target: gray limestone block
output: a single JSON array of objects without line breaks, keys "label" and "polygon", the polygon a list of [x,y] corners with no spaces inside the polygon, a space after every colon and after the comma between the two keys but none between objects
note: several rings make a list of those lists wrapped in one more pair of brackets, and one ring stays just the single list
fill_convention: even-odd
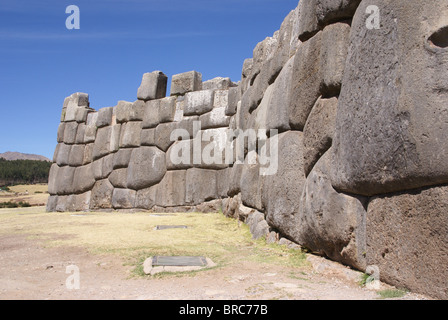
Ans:
[{"label": "gray limestone block", "polygon": [[75,195],[75,205],[76,211],[83,211],[85,212],[90,210],[90,203],[91,195],[91,191],[90,191],[77,195]]},{"label": "gray limestone block", "polygon": [[55,163],[57,162],[59,150],[60,146],[64,143],[58,143],[55,148],[53,155],[52,162]]},{"label": "gray limestone block", "polygon": [[229,184],[228,195],[229,197],[233,197],[240,193],[241,187],[240,189],[240,184],[243,167],[243,163],[239,164],[235,163],[234,164],[233,166],[229,168]]},{"label": "gray limestone block", "polygon": [[88,126],[96,126],[96,124],[98,117],[98,112],[90,112],[87,117],[86,124]]},{"label": "gray limestone block", "polygon": [[165,174],[166,172],[166,166],[165,153],[164,153],[155,147],[140,147],[132,151],[130,162],[128,167],[127,188],[135,190],[139,190],[147,188],[160,182]]},{"label": "gray limestone block", "polygon": [[97,129],[96,125],[86,125],[85,131],[84,134],[84,143],[90,143],[95,142],[96,137]]},{"label": "gray limestone block", "polygon": [[46,206],[46,212],[56,212],[56,209],[58,201],[58,196],[56,195],[50,195],[48,198]]},{"label": "gray limestone block", "polygon": [[238,102],[239,101],[241,100],[241,92],[239,87],[233,87],[228,89],[228,103],[225,110],[225,115],[228,116],[232,116],[236,114]]},{"label": "gray limestone block", "polygon": [[339,21],[350,19],[354,16],[355,12],[361,1],[362,0],[317,0],[316,3],[316,12],[318,23],[322,27],[330,24]]},{"label": "gray limestone block", "polygon": [[271,60],[270,60],[263,64],[259,73],[256,77],[251,88],[249,98],[249,112],[251,112],[257,108],[262,100],[264,96],[266,90],[273,81],[270,81],[271,70],[270,69],[270,64]]},{"label": "gray limestone block", "polygon": [[80,123],[78,126],[76,135],[75,142],[77,144],[82,144],[86,143],[84,141],[86,126],[84,123]]},{"label": "gray limestone block", "polygon": [[156,185],[151,187],[137,191],[136,196],[135,203],[135,207],[140,209],[151,210],[155,205],[156,198],[156,194],[158,187],[158,185]]},{"label": "gray limestone block", "polygon": [[122,148],[126,148],[139,147],[141,142],[141,138],[142,122],[140,121],[131,121],[133,122],[129,122],[122,124],[119,147]]},{"label": "gray limestone block", "polygon": [[205,80],[202,84],[202,90],[227,90],[232,87],[234,86],[234,84],[231,80],[230,78],[226,77],[227,78],[221,77],[216,77],[216,78],[206,81]]},{"label": "gray limestone block", "polygon": [[93,173],[96,180],[100,180],[105,179],[109,176],[113,169],[113,166],[115,154],[110,154],[108,155],[92,162],[93,166]]},{"label": "gray limestone block", "polygon": [[57,136],[57,142],[60,143],[64,141],[64,136],[65,122],[61,122],[58,127]]},{"label": "gray limestone block", "polygon": [[143,129],[141,132],[141,146],[155,146],[155,133],[156,129],[154,128],[150,129]]},{"label": "gray limestone block", "polygon": [[173,171],[167,171],[165,175],[158,186],[156,194],[155,202],[157,206],[165,207],[169,207],[182,206],[186,204],[185,200],[186,198],[186,170],[177,170]]},{"label": "gray limestone block", "polygon": [[89,111],[89,98],[88,94],[82,93],[75,93],[65,99],[63,109],[63,121],[68,121],[66,122],[72,121],[85,122]]},{"label": "gray limestone block", "polygon": [[65,195],[70,194],[74,192],[73,183],[74,176],[75,172],[75,168],[73,167],[66,166],[64,167],[60,167],[57,174],[56,190],[58,195]]},{"label": "gray limestone block", "polygon": [[76,140],[78,125],[78,123],[76,122],[66,122],[65,125],[63,142],[66,144],[74,144]]},{"label": "gray limestone block", "polygon": [[58,182],[59,166],[55,163],[53,163],[51,167],[49,172],[48,187],[48,192],[50,195],[54,195],[58,194]]},{"label": "gray limestone block", "polygon": [[340,93],[343,75],[345,68],[345,62],[347,58],[349,42],[350,32],[351,29],[349,24],[343,23],[336,23],[325,27],[322,33],[321,62],[322,81],[321,86],[321,93],[327,97],[337,95]]},{"label": "gray limestone block", "polygon": [[95,160],[114,152],[116,152],[119,148],[120,133],[121,129],[121,125],[115,125],[113,126],[99,128],[97,134],[94,145],[93,154],[93,159]]},{"label": "gray limestone block", "polygon": [[[443,155],[448,154],[448,141],[445,137],[448,129],[448,114],[445,109],[448,104],[448,75],[445,71],[448,65],[448,52],[443,42],[431,41],[446,28],[446,22],[441,22],[448,14],[448,3],[441,1],[422,2],[417,0],[403,1],[378,1],[362,1],[353,20],[348,57],[346,63],[341,93],[339,99],[334,143],[335,161],[332,177],[333,186],[339,190],[368,196],[448,183],[448,163]],[[375,5],[380,9],[381,25],[379,30],[366,29],[366,10],[369,5]]]},{"label": "gray limestone block", "polygon": [[321,64],[320,56],[322,39],[322,32],[320,32],[309,40],[305,42],[299,47],[295,56],[292,74],[292,86],[289,99],[289,105],[290,125],[292,129],[303,130],[307,119],[310,112],[320,95],[320,90],[322,81]]},{"label": "gray limestone block", "polygon": [[103,108],[98,110],[98,114],[96,123],[96,127],[100,128],[103,127],[108,126],[112,124],[112,118],[114,110],[114,108],[112,107],[106,107],[108,108]]},{"label": "gray limestone block", "polygon": [[116,169],[112,171],[108,178],[111,184],[116,188],[126,188],[127,180],[127,168],[119,168],[121,169]]},{"label": "gray limestone block", "polygon": [[103,180],[96,181],[96,182],[91,192],[90,209],[94,210],[105,209],[112,209],[112,196],[114,189],[112,185],[107,178]]},{"label": "gray limestone block", "polygon": [[282,132],[290,129],[289,118],[289,109],[292,86],[292,77],[293,73],[294,57],[291,57],[286,63],[273,85],[271,96],[267,102],[267,107],[266,125],[265,129],[267,130],[276,129]]},{"label": "gray limestone block", "polygon": [[113,155],[113,169],[123,168],[127,168],[129,164],[131,156],[133,149],[131,148],[123,148],[119,150],[114,154]]},{"label": "gray limestone block", "polygon": [[87,120],[88,114],[91,112],[93,112],[93,110],[87,107],[78,107],[76,111],[75,118],[76,122],[81,123],[85,123]]},{"label": "gray limestone block", "polygon": [[99,180],[107,178],[105,177],[104,177],[102,172],[103,164],[103,159],[105,158],[101,158],[92,162],[92,169],[95,180]]},{"label": "gray limestone block", "polygon": [[73,145],[68,145],[63,143],[59,144],[59,145],[56,162],[59,166],[65,166],[69,164],[70,158],[70,154],[72,146]]},{"label": "gray limestone block", "polygon": [[216,171],[196,168],[186,170],[186,194],[185,198],[186,204],[191,205],[195,205],[211,200],[217,199],[216,175]]},{"label": "gray limestone block", "polygon": [[304,170],[307,177],[312,168],[322,155],[331,147],[334,135],[337,107],[338,102],[337,98],[325,99],[319,98],[312,110],[304,128]]},{"label": "gray limestone block", "polygon": [[85,145],[84,153],[83,158],[83,165],[85,165],[93,162],[93,152],[94,144],[92,143],[90,144]]},{"label": "gray limestone block", "polygon": [[172,78],[170,94],[173,96],[183,95],[188,92],[190,92],[202,90],[202,77],[201,73],[195,71],[191,71],[185,73],[173,75]]},{"label": "gray limestone block", "polygon": [[202,90],[200,91],[190,92],[185,95],[184,111],[184,115],[187,116],[201,115],[210,111],[213,109],[214,101],[214,90]]},{"label": "gray limestone block", "polygon": [[230,174],[232,169],[231,167],[216,171],[217,191],[217,196],[221,198],[227,198],[228,196],[229,187],[230,179]]},{"label": "gray limestone block", "polygon": [[96,181],[93,172],[93,167],[92,163],[87,165],[76,168],[73,180],[73,187],[75,191],[75,193],[83,193],[91,190],[93,187]]},{"label": "gray limestone block", "polygon": [[299,38],[302,42],[306,41],[318,32],[320,29],[318,22],[318,17],[316,13],[317,11],[317,4],[319,0],[300,0],[298,6],[299,15],[298,18],[298,34]]},{"label": "gray limestone block", "polygon": [[448,186],[438,186],[432,188],[418,189],[407,192],[396,193],[375,197],[370,201],[368,207],[366,228],[367,236],[367,264],[377,266],[380,272],[381,280],[397,287],[405,287],[415,292],[426,294],[439,299],[448,299],[448,275],[448,248],[446,244],[448,231]]},{"label": "gray limestone block", "polygon": [[85,145],[73,145],[71,149],[69,158],[68,165],[75,167],[81,166],[83,164],[84,156]]},{"label": "gray limestone block", "polygon": [[329,150],[317,163],[307,178],[301,197],[301,204],[299,212],[298,229],[298,234],[295,240],[302,246],[314,252],[322,254],[331,259],[362,270],[366,267],[365,253],[366,249],[366,232],[365,227],[367,198],[353,196],[338,192],[332,188],[330,177],[332,162],[332,154]]},{"label": "gray limestone block", "polygon": [[[262,211],[264,210],[262,202],[263,182],[264,177],[260,175],[260,166],[257,160],[252,164],[246,163],[242,165],[241,179],[240,181],[241,197],[242,203],[246,206]],[[249,157],[253,154],[257,155],[253,151],[247,156]]]},{"label": "gray limestone block", "polygon": [[131,209],[135,207],[136,192],[135,190],[125,189],[116,188],[113,190],[112,201],[112,205],[114,209]]},{"label": "gray limestone block", "polygon": [[206,129],[224,127],[228,127],[230,122],[230,117],[226,115],[226,111],[228,104],[228,98],[229,90],[216,90],[214,96],[214,102],[212,110],[200,116],[199,120],[201,123],[202,129]]},{"label": "gray limestone block", "polygon": [[269,138],[267,144],[271,161],[271,170],[264,173],[262,196],[262,203],[265,210],[267,223],[278,231],[292,240],[295,238],[298,225],[297,220],[300,207],[300,197],[306,180],[303,168],[303,133],[296,131],[289,131]]},{"label": "gray limestone block", "polygon": [[189,139],[187,140],[183,140],[175,141],[168,149],[166,153],[166,164],[167,170],[173,170],[188,169],[193,167],[193,140]]},{"label": "gray limestone block", "polygon": [[178,122],[166,123],[158,125],[155,131],[155,145],[160,149],[165,152],[166,152],[173,143],[179,139],[179,135],[175,134],[179,132],[186,135],[188,134],[192,139],[197,133],[199,129],[195,129],[197,126],[200,130],[199,122],[198,124],[199,116],[192,116],[190,117],[184,117],[182,121]]},{"label": "gray limestone block", "polygon": [[155,128],[160,122],[160,115],[159,117],[160,106],[161,100],[151,100],[153,101],[148,101],[146,102],[143,116],[142,127],[144,129]]},{"label": "gray limestone block", "polygon": [[166,97],[167,86],[167,82],[168,78],[163,72],[159,71],[154,71],[150,73],[145,73],[142,78],[142,81],[137,93],[137,99],[145,101],[159,99]]},{"label": "gray limestone block", "polygon": [[137,100],[132,103],[131,111],[129,115],[129,121],[141,121],[143,120],[146,107],[146,105],[145,101],[139,100]]},{"label": "gray limestone block", "polygon": [[201,130],[192,141],[192,162],[194,166],[199,168],[219,170],[228,167],[228,165],[233,163],[234,154],[232,146],[229,142],[230,140],[228,128],[217,128],[211,129]]},{"label": "gray limestone block", "polygon": [[117,123],[121,123],[130,121],[131,115],[134,115],[135,113],[133,109],[133,103],[131,102],[123,101],[119,101],[117,105],[118,106],[113,107],[115,108],[115,112],[116,118]]},{"label": "gray limestone block", "polygon": [[168,97],[160,100],[159,109],[159,123],[172,122],[174,121],[176,113],[176,104],[177,98],[175,97]]}]

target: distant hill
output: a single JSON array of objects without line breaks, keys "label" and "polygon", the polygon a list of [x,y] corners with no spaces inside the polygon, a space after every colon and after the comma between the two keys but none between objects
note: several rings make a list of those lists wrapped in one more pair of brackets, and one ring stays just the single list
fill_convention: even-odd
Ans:
[{"label": "distant hill", "polygon": [[9,161],[20,160],[29,160],[46,161],[50,161],[51,163],[51,160],[43,156],[39,155],[32,154],[28,154],[16,152],[9,152],[9,151],[4,153],[0,153],[0,158],[4,158],[4,159]]}]

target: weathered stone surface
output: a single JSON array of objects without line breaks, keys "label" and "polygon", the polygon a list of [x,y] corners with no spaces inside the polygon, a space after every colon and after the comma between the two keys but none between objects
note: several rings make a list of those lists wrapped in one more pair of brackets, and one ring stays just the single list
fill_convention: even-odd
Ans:
[{"label": "weathered stone surface", "polygon": [[112,205],[114,209],[130,209],[134,208],[135,200],[136,196],[136,192],[135,190],[125,189],[121,189],[117,188],[113,190],[112,201]]},{"label": "weathered stone surface", "polygon": [[163,178],[159,184],[157,189],[155,201],[156,205],[163,207],[168,207],[181,206],[185,205],[186,189],[186,170],[177,170],[175,171],[168,171]]},{"label": "weathered stone surface", "polygon": [[96,137],[97,129],[96,125],[87,125],[85,129],[84,139],[84,143],[91,143],[95,142]]},{"label": "weathered stone surface", "polygon": [[[275,137],[271,137],[267,142],[271,155],[276,153],[278,156],[278,166],[276,174],[266,175],[264,179],[262,198],[263,205],[265,209],[267,222],[273,227],[293,240],[296,236],[298,223],[297,222],[300,205],[300,198],[305,182],[305,176],[303,168],[303,132],[289,131]],[[278,139],[278,143],[275,143],[275,139]]]},{"label": "weathered stone surface", "polygon": [[307,177],[312,168],[321,156],[331,147],[334,134],[338,100],[336,99],[338,98],[324,99],[319,98],[312,110],[304,128],[304,170]]},{"label": "weathered stone surface", "polygon": [[68,145],[64,143],[60,143],[57,151],[56,162],[59,166],[65,166],[69,164],[70,157],[70,153],[72,145]]},{"label": "weathered stone surface", "polygon": [[82,144],[86,143],[84,141],[86,126],[84,123],[80,123],[78,126],[76,134],[75,143],[78,144]]},{"label": "weathered stone surface", "polygon": [[206,81],[205,80],[202,84],[202,90],[227,90],[232,87],[234,86],[234,84],[231,80],[230,78],[226,77],[227,78],[220,77],[216,77],[216,78]]},{"label": "weathered stone surface", "polygon": [[239,101],[241,100],[240,88],[238,87],[233,87],[228,90],[228,103],[225,110],[225,115],[228,116],[232,116],[236,114],[238,102]]},{"label": "weathered stone surface", "polygon": [[446,186],[430,188],[375,197],[369,202],[367,217],[367,265],[374,265],[379,268],[381,280],[399,287],[403,287],[441,299],[448,299],[448,249],[447,245],[448,223],[448,190]]},{"label": "weathered stone surface", "polygon": [[58,180],[59,166],[55,163],[53,163],[51,167],[49,172],[48,189],[48,193],[51,195],[56,195],[58,192]]},{"label": "weathered stone surface", "polygon": [[137,113],[141,110],[139,109],[134,110],[133,105],[135,105],[131,102],[125,101],[119,101],[117,105],[116,107],[115,105],[115,111],[116,119],[117,123],[121,123],[130,121],[132,117],[133,118],[139,118],[138,117]]},{"label": "weathered stone surface", "polygon": [[155,131],[155,145],[160,149],[166,152],[173,143],[179,139],[177,135],[171,137],[172,133],[174,134],[176,129],[181,129],[183,133],[191,135],[190,136],[191,139],[197,134],[197,130],[195,130],[195,122],[199,121],[199,116],[194,116],[190,117],[184,117],[182,121],[178,122],[166,123],[158,125]]},{"label": "weathered stone surface", "polygon": [[94,210],[97,209],[108,209],[112,208],[112,194],[114,189],[111,183],[106,179],[100,180],[96,182],[92,190],[91,194],[90,209]]},{"label": "weathered stone surface", "polygon": [[142,124],[142,128],[144,129],[155,128],[160,122],[159,112],[160,108],[160,104],[161,100],[151,100],[153,101],[148,101],[145,106]]},{"label": "weathered stone surface", "polygon": [[120,137],[121,125],[115,125],[98,129],[97,136],[95,140],[93,152],[93,159],[95,160],[104,156],[110,153],[117,151],[119,147],[119,141]]},{"label": "weathered stone surface", "polygon": [[152,209],[155,205],[156,193],[159,185],[155,185],[155,186],[137,191],[135,202],[135,207],[138,208],[148,210]]},{"label": "weathered stone surface", "polygon": [[211,111],[201,115],[199,119],[201,123],[202,129],[206,129],[224,127],[228,127],[230,122],[230,117],[226,115],[226,109],[228,105],[228,90],[217,90],[215,92],[213,109]]},{"label": "weathered stone surface", "polygon": [[193,140],[181,140],[173,143],[168,149],[166,153],[166,162],[167,170],[173,170],[188,169],[193,167]]},{"label": "weathered stone surface", "polygon": [[302,130],[305,125],[306,121],[311,110],[320,95],[320,89],[322,80],[321,69],[321,62],[320,58],[321,46],[322,32],[318,32],[314,37],[300,45],[295,56],[294,61],[292,79],[292,85],[290,97],[290,106],[289,110],[290,120],[290,125],[292,129]]},{"label": "weathered stone surface", "polygon": [[129,148],[125,149],[121,149],[113,155],[113,169],[123,168],[127,168],[128,167],[133,149]]},{"label": "weathered stone surface", "polygon": [[57,174],[56,190],[58,195],[65,195],[70,194],[74,192],[73,184],[73,180],[75,172],[75,168],[66,166],[64,167],[60,167]]},{"label": "weathered stone surface", "polygon": [[93,167],[91,163],[87,165],[76,168],[74,175],[73,182],[73,187],[75,191],[75,193],[83,193],[91,190],[93,187],[96,181],[93,172]]},{"label": "weathered stone surface", "polygon": [[[430,36],[447,24],[444,18],[448,13],[448,3],[441,1],[422,2],[417,0],[403,1],[362,1],[353,21],[349,51],[341,94],[339,100],[334,143],[335,163],[332,179],[334,185],[337,189],[356,194],[371,195],[405,190],[448,182],[448,163],[443,155],[448,154],[448,141],[445,137],[448,127],[448,114],[445,109],[448,104],[448,74],[444,71],[448,65],[448,55],[447,50],[431,44]],[[372,31],[366,28],[366,7],[373,4],[381,8],[381,29]]]},{"label": "weathered stone surface", "polygon": [[330,175],[332,158],[332,154],[329,150],[317,163],[307,178],[301,198],[301,202],[297,227],[298,231],[296,240],[300,245],[318,253],[323,254],[333,260],[362,269],[366,267],[365,255],[366,247],[365,220],[367,215],[364,206],[368,201],[363,197],[358,198],[335,191],[331,185]]},{"label": "weathered stone surface", "polygon": [[156,129],[154,128],[150,129],[143,129],[141,132],[141,141],[140,139],[141,146],[155,146],[155,133]]},{"label": "weathered stone surface", "polygon": [[88,94],[82,93],[75,93],[70,96],[66,98],[64,102],[61,120],[62,121],[70,122],[69,121],[85,122],[87,117],[89,104],[89,98]]},{"label": "weathered stone surface", "polygon": [[83,163],[81,164],[85,165],[93,162],[93,152],[94,144],[92,143],[85,145],[84,153],[83,158]]},{"label": "weathered stone surface", "polygon": [[214,170],[210,170],[195,168],[193,168],[186,171],[186,195],[185,199],[187,204],[192,205],[200,204],[200,203],[215,199],[217,198],[216,177],[216,173]]},{"label": "weathered stone surface", "polygon": [[139,190],[147,188],[160,182],[166,173],[166,169],[165,154],[155,147],[141,147],[133,150],[128,168],[127,184],[127,188],[135,190]]},{"label": "weathered stone surface", "polygon": [[172,79],[171,88],[170,92],[171,96],[183,95],[188,92],[190,92],[202,90],[202,77],[201,73],[195,71],[191,71],[181,74],[173,75]]},{"label": "weathered stone surface", "polygon": [[259,239],[263,237],[265,237],[269,234],[270,230],[269,226],[265,219],[264,214],[258,211],[255,211],[248,215],[246,219],[246,223],[249,227],[251,233],[253,237],[253,239]]},{"label": "weathered stone surface", "polygon": [[126,148],[139,147],[141,143],[141,137],[142,123],[139,121],[131,121],[133,122],[129,122],[122,124],[120,139],[119,147],[122,148]]},{"label": "weathered stone surface", "polygon": [[74,200],[74,206],[76,211],[89,211],[90,209],[90,203],[91,195],[91,191],[90,191],[77,195],[75,195]]},{"label": "weathered stone surface", "polygon": [[122,168],[120,169],[116,169],[112,171],[108,178],[111,184],[116,188],[126,188],[127,182],[127,172],[128,172],[127,168]]},{"label": "weathered stone surface", "polygon": [[169,98],[162,99],[160,100],[159,109],[159,123],[171,122],[174,121],[176,113],[176,104],[177,98],[175,97],[167,97]]},{"label": "weathered stone surface", "polygon": [[254,157],[253,161],[243,164],[240,183],[241,197],[242,203],[245,205],[258,210],[263,211],[262,197],[263,187],[263,176],[260,176],[260,166],[256,152],[252,151],[253,152],[249,152],[248,157]]},{"label": "weathered stone surface", "polygon": [[164,98],[166,96],[167,84],[168,77],[164,73],[160,71],[154,71],[150,73],[145,73],[142,78],[142,81],[137,93],[137,99],[145,101]]},{"label": "weathered stone surface", "polygon": [[219,170],[225,168],[230,164],[233,163],[233,151],[230,144],[228,143],[229,137],[229,130],[226,128],[217,128],[215,129],[211,129],[201,130],[193,140],[191,145],[192,153],[191,159],[194,166],[199,168]]},{"label": "weathered stone surface", "polygon": [[57,205],[58,201],[58,196],[56,195],[50,195],[48,198],[46,206],[46,211],[49,212],[56,212]]},{"label": "weathered stone surface", "polygon": [[78,127],[78,123],[76,122],[66,122],[65,125],[63,142],[66,144],[74,144],[76,140],[77,131]]},{"label": "weathered stone surface", "polygon": [[228,197],[233,197],[240,193],[241,188],[240,185],[241,177],[243,168],[243,164],[242,163],[240,164],[236,163],[229,169],[230,171],[229,184]]},{"label": "weathered stone surface", "polygon": [[190,92],[185,95],[184,111],[184,115],[187,116],[201,115],[210,111],[213,109],[214,101],[214,90],[202,90],[200,91]]},{"label": "weathered stone surface", "polygon": [[217,196],[221,198],[226,198],[228,195],[231,168],[228,168],[216,171],[217,187]]},{"label": "weathered stone surface", "polygon": [[64,140],[64,134],[65,126],[65,122],[61,122],[58,127],[57,136],[57,141],[58,143],[62,143]]},{"label": "weathered stone surface", "polygon": [[98,110],[98,115],[96,123],[96,126],[99,128],[106,126],[108,126],[112,124],[113,108],[114,107],[106,107],[108,108],[103,108]]},{"label": "weathered stone surface", "polygon": [[321,62],[322,81],[321,86],[321,93],[326,97],[338,95],[341,89],[342,80],[345,67],[345,62],[347,57],[348,51],[350,32],[350,25],[346,23],[336,23],[325,27],[322,33]]},{"label": "weathered stone surface", "polygon": [[75,167],[81,166],[83,164],[84,156],[85,145],[73,145],[71,148],[70,155],[68,163],[70,166]]}]

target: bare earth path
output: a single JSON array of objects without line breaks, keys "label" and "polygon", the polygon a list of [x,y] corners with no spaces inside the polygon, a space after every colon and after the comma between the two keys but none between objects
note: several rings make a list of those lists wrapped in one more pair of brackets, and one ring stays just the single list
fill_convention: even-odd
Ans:
[{"label": "bare earth path", "polygon": [[[0,299],[36,299],[40,300],[69,299],[115,299],[126,300],[153,299],[176,300],[209,300],[216,299],[223,300],[310,299],[348,299],[352,300],[375,299],[379,297],[376,292],[359,286],[351,270],[317,257],[310,256],[313,266],[300,271],[282,266],[262,265],[252,262],[243,262],[237,268],[233,265],[202,271],[196,274],[179,276],[173,275],[160,278],[142,277],[129,277],[132,266],[126,266],[121,258],[115,255],[95,255],[80,247],[59,247],[45,248],[41,241],[29,240],[25,235],[0,235]],[[66,285],[66,280],[71,274],[66,272],[66,267],[75,264],[80,270],[80,289],[69,290]],[[422,296],[408,293],[403,299],[426,299]]]}]

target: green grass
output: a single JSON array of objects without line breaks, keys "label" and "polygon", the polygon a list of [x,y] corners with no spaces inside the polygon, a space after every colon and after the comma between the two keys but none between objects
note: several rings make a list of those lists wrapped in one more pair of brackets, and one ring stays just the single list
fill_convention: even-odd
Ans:
[{"label": "green grass", "polygon": [[[142,263],[147,257],[161,255],[203,256],[208,257],[216,263],[218,267],[233,266],[245,261],[252,261],[263,264],[270,264],[298,268],[305,268],[310,267],[303,252],[274,244],[267,244],[265,240],[253,240],[248,227],[244,225],[239,225],[237,220],[226,217],[218,213],[176,213],[171,216],[154,216],[149,213],[122,213],[114,212],[76,213],[46,213],[45,208],[36,207],[32,208],[8,209],[0,209],[0,235],[13,233],[26,235],[30,238],[44,241],[45,246],[51,247],[62,246],[76,246],[85,248],[94,254],[112,254],[122,256],[128,265],[135,266],[134,275],[139,276],[143,275]],[[157,225],[187,225],[187,229],[154,230]],[[186,273],[194,274],[198,271]]]},{"label": "green grass", "polygon": [[380,297],[380,299],[385,299],[400,298],[406,295],[407,293],[407,291],[406,290],[398,289],[387,289],[379,291],[377,293]]}]

